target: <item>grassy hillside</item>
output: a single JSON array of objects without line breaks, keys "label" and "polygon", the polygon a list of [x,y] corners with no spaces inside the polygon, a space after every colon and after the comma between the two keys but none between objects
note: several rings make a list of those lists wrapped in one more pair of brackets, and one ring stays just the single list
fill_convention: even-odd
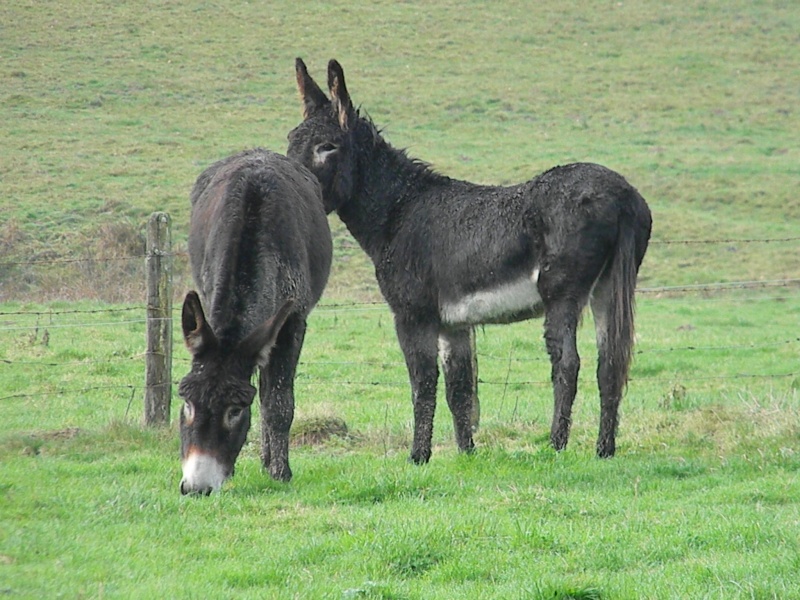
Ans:
[{"label": "grassy hillside", "polygon": [[[140,254],[142,225],[150,211],[165,210],[173,214],[178,249],[186,236],[188,192],[197,174],[214,159],[257,144],[284,152],[286,134],[301,118],[293,71],[293,57],[302,55],[320,81],[330,56],[343,62],[352,95],[386,132],[390,141],[452,176],[488,183],[521,182],[555,164],[579,160],[597,161],[621,172],[643,193],[655,211],[654,240],[787,237],[796,234],[800,208],[796,190],[800,175],[797,66],[800,16],[791,2],[608,2],[571,6],[561,2],[502,2],[489,9],[481,2],[375,3],[362,7],[340,2],[223,5],[151,1],[143,5],[113,2],[7,2],[0,8],[2,63],[0,67],[0,135],[4,146],[0,175],[0,293],[6,298],[45,287],[49,295],[96,294],[98,284],[113,288],[126,273],[87,274],[69,263],[31,267],[17,262]],[[642,274],[643,285],[800,276],[800,255],[793,245],[653,246]],[[334,216],[340,253],[331,293],[370,282],[370,271]]]},{"label": "grassy hillside", "polygon": [[[446,598],[585,600],[800,598],[800,478],[799,287],[790,281],[800,279],[799,12],[794,2],[497,2],[293,2],[21,2],[0,3],[0,585],[0,596],[19,598],[231,598],[424,600]],[[145,326],[142,261],[144,223],[153,210],[172,213],[178,262],[175,296],[189,288],[185,255],[189,191],[200,170],[220,157],[258,144],[281,152],[301,113],[292,68],[299,55],[322,83],[329,57],[343,62],[351,95],[397,145],[454,177],[499,184],[522,181],[558,163],[595,160],[623,173],[648,199],[654,214],[654,237],[639,279],[636,353],[613,461],[593,458],[599,411],[590,314],[580,332],[581,374],[569,447],[555,454],[548,444],[552,397],[540,321],[478,329],[481,423],[474,456],[456,454],[450,415],[440,388],[432,463],[419,467],[407,463],[412,415],[407,376],[388,310],[379,300],[370,265],[334,215],[335,268],[321,305],[312,313],[298,376],[291,484],[272,483],[259,467],[258,431],[251,431],[233,479],[211,498],[179,497],[178,398],[173,398],[170,429],[141,428]],[[304,444],[303,430],[333,417],[344,420],[349,432]],[[659,287],[763,280],[763,289],[665,291]],[[173,380],[188,371],[188,353],[176,336]]]}]

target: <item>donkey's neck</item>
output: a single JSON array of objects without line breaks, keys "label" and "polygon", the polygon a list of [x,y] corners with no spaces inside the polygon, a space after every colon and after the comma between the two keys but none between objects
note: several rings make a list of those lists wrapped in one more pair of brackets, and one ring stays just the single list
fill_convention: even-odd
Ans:
[{"label": "donkey's neck", "polygon": [[373,138],[365,143],[359,144],[358,165],[360,176],[352,199],[338,210],[338,214],[353,236],[375,263],[391,240],[393,233],[392,223],[406,207],[449,179],[432,171],[426,164],[409,158],[404,151],[395,149],[379,136],[373,134]]}]

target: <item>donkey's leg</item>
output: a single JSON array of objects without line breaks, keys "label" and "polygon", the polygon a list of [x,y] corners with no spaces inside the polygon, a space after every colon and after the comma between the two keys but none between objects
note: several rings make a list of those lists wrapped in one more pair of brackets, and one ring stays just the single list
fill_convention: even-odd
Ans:
[{"label": "donkey's leg", "polygon": [[274,480],[289,481],[292,476],[288,458],[289,450],[289,433],[294,415],[294,379],[307,324],[303,318],[293,315],[285,323],[271,352],[269,363],[260,373],[260,386],[262,434],[262,463]]},{"label": "donkey's leg", "polygon": [[600,397],[601,407],[599,434],[597,442],[597,455],[602,458],[612,457],[615,452],[615,438],[618,422],[618,411],[625,380],[623,366],[615,364],[611,347],[612,333],[609,329],[611,321],[608,311],[610,310],[610,286],[607,280],[599,282],[594,291],[590,303],[594,319],[598,352],[597,379]]},{"label": "donkey's leg", "polygon": [[410,320],[406,321],[396,316],[396,329],[399,342],[405,358],[412,390],[412,399],[414,414],[414,430],[411,460],[418,464],[427,463],[431,456],[431,449],[438,374],[437,357],[437,348],[438,326],[431,324],[421,324]]},{"label": "donkey's leg", "polygon": [[474,422],[476,417],[477,393],[474,372],[476,364],[472,346],[471,327],[462,330],[442,332],[439,337],[439,348],[440,358],[445,379],[447,402],[452,414],[456,440],[459,450],[464,451],[470,451],[474,449],[474,444],[472,435]]},{"label": "donkey's leg", "polygon": [[470,347],[472,367],[472,390],[473,388],[471,415],[471,429],[473,433],[477,432],[480,425],[480,401],[477,393],[478,383],[478,369],[477,356],[476,337],[475,326],[469,328]]},{"label": "donkey's leg", "polygon": [[576,341],[576,334],[580,310],[575,302],[567,299],[556,302],[546,308],[545,325],[545,337],[546,345],[551,361],[551,376],[554,394],[554,411],[551,429],[551,444],[557,450],[562,450],[566,447],[570,431],[572,406],[577,392],[577,382],[580,363]]}]

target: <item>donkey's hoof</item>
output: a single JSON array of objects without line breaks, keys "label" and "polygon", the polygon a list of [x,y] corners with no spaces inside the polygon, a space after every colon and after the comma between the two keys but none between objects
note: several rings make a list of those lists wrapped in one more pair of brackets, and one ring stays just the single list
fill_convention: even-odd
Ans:
[{"label": "donkey's hoof", "polygon": [[615,454],[615,445],[612,441],[612,443],[598,444],[597,449],[597,456],[600,458],[612,458]]},{"label": "donkey's hoof", "polygon": [[566,448],[568,440],[568,435],[551,435],[551,444],[554,449],[559,452],[563,451]]},{"label": "donkey's hoof", "polygon": [[292,479],[293,474],[288,464],[284,465],[270,466],[269,472],[272,479],[277,481],[288,482]]},{"label": "donkey's hoof", "polygon": [[475,446],[474,442],[471,438],[468,442],[459,445],[459,452],[467,454],[471,454],[475,452]]},{"label": "donkey's hoof", "polygon": [[425,464],[430,461],[431,453],[429,452],[425,453],[421,452],[420,453],[412,452],[409,458],[409,462],[419,465]]}]

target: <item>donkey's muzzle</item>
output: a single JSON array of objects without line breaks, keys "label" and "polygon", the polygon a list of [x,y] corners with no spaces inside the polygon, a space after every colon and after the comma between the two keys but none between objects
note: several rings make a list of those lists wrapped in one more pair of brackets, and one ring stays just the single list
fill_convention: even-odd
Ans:
[{"label": "donkey's muzzle", "polygon": [[189,486],[186,480],[181,480],[180,485],[180,491],[182,495],[201,495],[206,496],[210,495],[213,490],[212,486],[208,486],[203,488],[193,488]]},{"label": "donkey's muzzle", "polygon": [[212,492],[219,489],[230,474],[216,457],[192,447],[183,462],[183,475],[180,486],[180,490],[183,495],[192,494],[208,495]]}]

